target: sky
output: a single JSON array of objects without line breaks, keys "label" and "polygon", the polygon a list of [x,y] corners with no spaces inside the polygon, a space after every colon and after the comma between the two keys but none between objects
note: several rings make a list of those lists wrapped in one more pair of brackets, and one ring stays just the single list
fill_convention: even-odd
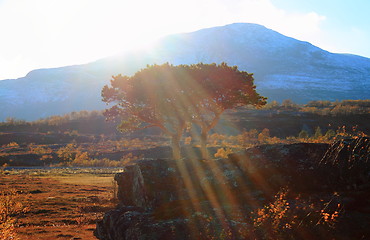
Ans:
[{"label": "sky", "polygon": [[32,70],[42,68],[58,67],[91,62],[101,58],[148,46],[158,38],[171,34],[195,31],[204,28],[219,26],[237,22],[257,23],[291,37],[311,43],[330,52],[343,53],[350,53],[370,57],[370,0],[234,0],[0,0],[0,79],[10,79],[22,77]]}]

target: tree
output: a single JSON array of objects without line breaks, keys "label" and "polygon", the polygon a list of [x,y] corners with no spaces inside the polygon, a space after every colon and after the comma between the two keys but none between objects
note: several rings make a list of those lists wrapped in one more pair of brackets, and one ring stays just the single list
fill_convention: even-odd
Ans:
[{"label": "tree", "polygon": [[315,129],[314,138],[317,139],[318,139],[322,137],[323,135],[322,136],[322,131],[320,127],[319,126]]},{"label": "tree", "polygon": [[283,100],[282,104],[280,105],[286,109],[293,109],[297,107],[297,103],[296,105],[291,99],[287,99]]},{"label": "tree", "polygon": [[64,147],[59,148],[56,153],[57,153],[58,156],[60,161],[63,162],[67,163],[72,161],[75,157],[77,150],[77,148],[75,144],[73,143],[69,143],[71,144],[68,144]]},{"label": "tree", "polygon": [[336,136],[336,132],[334,130],[330,129],[325,133],[325,137],[328,141],[329,140]]},{"label": "tree", "polygon": [[258,134],[258,141],[261,143],[266,143],[267,141],[270,137],[270,133],[269,129],[265,128],[260,132],[262,133]]},{"label": "tree", "polygon": [[187,97],[184,85],[186,81],[185,67],[181,66],[175,67],[167,63],[162,65],[153,65],[139,71],[131,77],[119,75],[112,77],[111,86],[104,86],[102,93],[103,101],[107,103],[114,103],[114,105],[103,113],[109,121],[119,117],[121,122],[117,128],[123,132],[131,131],[153,127],[158,127],[166,134],[171,137],[171,142],[173,158],[180,159],[180,140],[191,114],[187,113],[189,109],[184,100]]},{"label": "tree", "polygon": [[266,109],[271,109],[275,110],[279,108],[280,105],[279,104],[276,100],[274,100],[266,104],[263,108]]},{"label": "tree", "polygon": [[309,135],[308,137],[308,132],[305,130],[301,130],[301,131],[298,136],[300,139],[308,139]]},{"label": "tree", "polygon": [[217,125],[221,115],[225,110],[247,105],[252,105],[256,107],[260,107],[266,104],[266,99],[258,94],[255,89],[253,74],[250,74],[244,71],[239,71],[236,66],[230,67],[225,62],[218,65],[214,64],[206,64],[200,63],[190,66],[191,75],[191,79],[193,79],[191,97],[194,106],[190,112],[193,114],[192,121],[200,126],[200,137],[202,157],[206,159],[208,156],[206,145],[209,131]]},{"label": "tree", "polygon": [[265,104],[265,98],[256,93],[252,75],[244,71],[240,71],[235,67],[230,67],[223,63],[219,65],[213,64],[201,64],[173,66],[167,63],[162,65],[152,65],[136,73],[131,77],[119,75],[112,78],[110,87],[105,85],[102,91],[103,102],[114,103],[115,105],[105,111],[104,115],[109,119],[122,118],[118,129],[122,131],[130,131],[152,127],[158,127],[166,134],[171,137],[173,156],[176,159],[180,158],[180,139],[185,129],[191,122],[200,126],[201,151],[203,158],[208,158],[206,143],[209,131],[218,123],[220,116],[225,110],[249,104],[256,106],[261,106]]}]

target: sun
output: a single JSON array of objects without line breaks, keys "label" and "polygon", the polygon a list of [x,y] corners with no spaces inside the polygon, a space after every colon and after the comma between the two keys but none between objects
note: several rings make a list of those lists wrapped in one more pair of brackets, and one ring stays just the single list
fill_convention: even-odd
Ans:
[{"label": "sun", "polygon": [[123,1],[110,0],[106,1],[86,1],[85,4],[80,6],[80,11],[76,12],[70,22],[70,26],[77,37],[78,45],[85,49],[85,55],[90,55],[93,48],[96,55],[111,55],[120,52],[133,51],[150,47],[155,40],[172,32],[176,31],[176,25],[169,20],[174,19],[173,12],[169,11],[166,7],[174,4],[167,0],[151,1]]}]

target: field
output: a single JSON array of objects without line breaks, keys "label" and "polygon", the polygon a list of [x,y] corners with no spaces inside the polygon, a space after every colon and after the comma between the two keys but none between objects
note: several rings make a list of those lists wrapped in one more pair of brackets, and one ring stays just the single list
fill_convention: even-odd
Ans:
[{"label": "field", "polygon": [[[96,227],[96,222],[108,211],[117,205],[116,194],[117,189],[113,177],[115,173],[122,171],[122,167],[143,158],[158,159],[171,158],[170,139],[155,129],[145,129],[134,134],[120,133],[116,130],[117,122],[106,123],[100,112],[80,112],[62,116],[56,116],[33,122],[10,119],[0,124],[0,188],[0,239],[95,239],[93,232]],[[211,158],[226,158],[227,154],[258,145],[269,144],[284,144],[305,142],[322,143],[331,143],[337,139],[352,137],[369,136],[370,130],[368,122],[370,111],[369,101],[364,102],[332,103],[321,102],[301,107],[295,105],[279,106],[273,105],[261,110],[242,109],[225,113],[217,127],[210,132],[207,145]],[[199,158],[199,139],[196,133],[199,129],[195,127],[186,131],[181,143],[184,158]]]},{"label": "field", "polygon": [[12,196],[12,200],[17,203],[14,205],[21,209],[21,213],[9,215],[16,220],[14,232],[19,239],[27,239],[31,240],[42,239],[96,239],[93,235],[93,231],[95,227],[96,220],[100,219],[104,213],[115,206],[115,187],[113,183],[113,178],[114,172],[121,171],[118,169],[33,169],[29,170],[4,170],[0,176],[0,192],[2,193],[0,201],[6,203],[6,197]]}]

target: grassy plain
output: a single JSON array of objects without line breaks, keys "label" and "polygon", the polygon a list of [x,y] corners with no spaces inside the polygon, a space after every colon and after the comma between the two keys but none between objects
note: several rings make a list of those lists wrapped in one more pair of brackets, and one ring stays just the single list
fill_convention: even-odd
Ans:
[{"label": "grassy plain", "polygon": [[17,170],[3,171],[0,177],[0,192],[5,192],[14,189],[16,194],[16,201],[22,204],[26,211],[12,216],[15,220],[15,224],[14,235],[20,239],[27,239],[31,240],[42,239],[96,239],[93,234],[96,221],[100,219],[104,213],[115,206],[113,176],[120,169],[111,169],[107,170],[97,169],[90,170],[82,169],[54,169],[50,170],[35,169],[31,170]]}]

